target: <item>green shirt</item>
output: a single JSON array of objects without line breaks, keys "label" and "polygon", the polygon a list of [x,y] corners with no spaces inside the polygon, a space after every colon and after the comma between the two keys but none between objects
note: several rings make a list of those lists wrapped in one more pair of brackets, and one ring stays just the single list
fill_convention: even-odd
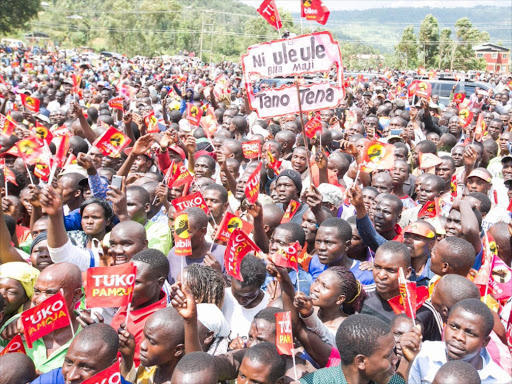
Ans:
[{"label": "green shirt", "polygon": [[[24,345],[28,356],[33,360],[36,370],[45,373],[63,366],[65,356],[71,343],[73,339],[72,337],[67,343],[63,345],[57,350],[53,352],[51,356],[47,357],[47,352],[43,337],[34,341],[31,350],[27,346],[25,342]],[[75,335],[82,330],[80,324],[75,334]]]},{"label": "green shirt", "polygon": [[[305,376],[300,379],[300,384],[348,384],[346,379],[340,366],[332,367],[320,369]],[[397,374],[393,375],[388,384],[405,384],[404,379]]]}]

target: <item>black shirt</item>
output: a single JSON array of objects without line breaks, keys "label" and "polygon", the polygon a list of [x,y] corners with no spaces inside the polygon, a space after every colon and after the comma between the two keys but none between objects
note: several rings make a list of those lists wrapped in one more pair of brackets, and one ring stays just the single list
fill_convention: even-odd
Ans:
[{"label": "black shirt", "polygon": [[[429,302],[425,302],[417,311],[416,317],[423,327],[423,340],[436,341],[441,341],[442,326],[443,324],[440,316]],[[380,297],[375,290],[371,291],[367,289],[368,297],[365,301],[362,308],[361,313],[375,316],[390,324],[395,315],[391,307],[388,302]]]}]

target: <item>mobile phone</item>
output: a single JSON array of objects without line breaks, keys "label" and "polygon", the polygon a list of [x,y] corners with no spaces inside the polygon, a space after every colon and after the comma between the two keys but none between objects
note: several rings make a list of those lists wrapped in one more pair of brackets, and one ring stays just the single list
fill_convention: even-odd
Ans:
[{"label": "mobile phone", "polygon": [[121,189],[122,184],[124,177],[125,176],[120,176],[114,175],[112,178],[111,186],[118,188],[116,189]]}]

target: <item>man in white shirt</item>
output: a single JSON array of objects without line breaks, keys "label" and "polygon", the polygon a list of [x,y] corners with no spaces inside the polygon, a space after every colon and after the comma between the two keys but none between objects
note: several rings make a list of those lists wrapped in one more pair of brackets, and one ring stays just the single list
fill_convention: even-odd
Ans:
[{"label": "man in white shirt", "polygon": [[411,368],[408,382],[412,384],[421,383],[432,383],[437,372],[446,362],[453,360],[461,360],[469,363],[476,368],[482,383],[510,383],[511,377],[493,361],[485,348],[489,342],[494,323],[494,318],[490,309],[478,299],[471,298],[460,301],[451,308],[444,332],[444,341],[437,341],[433,342],[427,341],[422,344],[421,349],[414,361]]}]

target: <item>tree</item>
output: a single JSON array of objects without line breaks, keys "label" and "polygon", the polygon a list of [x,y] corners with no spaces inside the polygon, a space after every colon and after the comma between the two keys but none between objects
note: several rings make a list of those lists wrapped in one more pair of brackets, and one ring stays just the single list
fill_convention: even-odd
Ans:
[{"label": "tree", "polygon": [[439,47],[439,28],[437,19],[431,14],[427,14],[421,24],[419,34],[419,48],[422,53],[423,61],[423,65],[426,67],[435,67],[438,59]]},{"label": "tree", "polygon": [[404,29],[402,34],[402,38],[399,44],[395,48],[396,53],[399,58],[400,64],[408,68],[415,67],[417,66],[418,48],[418,44],[416,36],[414,32],[413,26],[409,26]]},{"label": "tree", "polygon": [[40,8],[40,0],[1,0],[0,7],[0,34],[6,34],[20,28],[24,27],[32,18],[36,16]]},{"label": "tree", "polygon": [[452,55],[452,51],[456,45],[454,43],[451,39],[451,34],[452,32],[450,28],[444,28],[440,33],[439,56],[439,69],[443,69],[451,67],[451,61],[450,59]]},{"label": "tree", "polygon": [[489,41],[489,34],[484,31],[479,31],[475,28],[473,28],[471,21],[466,17],[459,19],[455,22],[457,42],[456,40],[457,47],[453,50],[452,59],[452,68],[457,69],[469,70],[470,69],[486,69],[483,60],[477,59],[474,51],[473,50],[473,46],[484,42]]}]

